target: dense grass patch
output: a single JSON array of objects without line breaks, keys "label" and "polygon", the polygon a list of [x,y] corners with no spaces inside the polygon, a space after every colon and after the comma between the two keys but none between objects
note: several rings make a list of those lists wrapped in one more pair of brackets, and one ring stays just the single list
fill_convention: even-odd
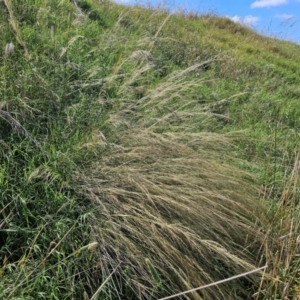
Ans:
[{"label": "dense grass patch", "polygon": [[227,19],[214,16],[170,15],[164,11],[139,7],[126,7],[103,1],[26,1],[3,0],[0,4],[1,53],[0,74],[0,192],[1,213],[0,234],[0,296],[5,299],[156,299],[223,279],[269,264],[267,271],[187,295],[191,299],[250,299],[254,293],[257,299],[292,297],[299,293],[298,270],[299,132],[299,46],[273,39],[265,38]]}]

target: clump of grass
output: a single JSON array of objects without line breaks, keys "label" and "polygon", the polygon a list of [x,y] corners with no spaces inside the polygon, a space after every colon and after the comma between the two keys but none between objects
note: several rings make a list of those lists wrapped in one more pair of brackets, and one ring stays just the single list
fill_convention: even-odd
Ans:
[{"label": "clump of grass", "polygon": [[256,295],[256,299],[267,299],[270,297],[276,297],[281,299],[287,298],[297,299],[299,292],[298,272],[299,262],[298,258],[299,246],[299,205],[298,201],[299,195],[299,152],[298,152],[291,172],[286,180],[283,192],[282,191],[280,202],[276,207],[273,219],[269,227],[268,234],[272,238],[266,237],[264,248],[267,262],[268,260],[271,277],[261,282],[261,288]]},{"label": "clump of grass", "polygon": [[[197,153],[175,141],[169,144],[168,138],[162,138],[157,135],[133,131],[138,143],[135,145],[133,136],[129,136],[127,143],[119,146],[104,164],[94,165],[93,172],[88,170],[89,175],[79,188],[85,196],[101,206],[101,215],[105,222],[100,228],[94,225],[93,235],[96,239],[101,232],[101,243],[115,253],[108,256],[119,257],[125,264],[132,265],[138,264],[145,271],[139,271],[139,277],[146,286],[152,281],[143,262],[146,253],[166,282],[165,287],[169,292],[177,288],[186,289],[191,287],[190,281],[204,284],[222,278],[226,269],[226,274],[238,272],[251,267],[251,249],[257,249],[256,239],[260,238],[255,229],[251,234],[252,220],[245,217],[252,214],[253,205],[248,207],[250,200],[246,198],[247,191],[243,190],[243,203],[238,202],[240,196],[227,191],[229,166],[224,165],[221,171],[216,163],[203,157],[203,152]],[[205,292],[205,298],[212,298],[230,295],[230,288]],[[244,248],[247,242],[242,238],[244,230],[252,241],[248,253]],[[228,180],[235,186],[242,190],[242,183],[235,177]],[[190,153],[186,158],[182,158],[182,151]],[[137,293],[138,289],[132,281],[130,285]],[[168,268],[174,273],[171,283]],[[195,263],[201,256],[201,264],[196,267]],[[210,260],[213,252],[215,261]],[[147,169],[143,166],[147,160]],[[93,223],[96,224],[97,214]],[[150,142],[151,148],[147,147]]]}]

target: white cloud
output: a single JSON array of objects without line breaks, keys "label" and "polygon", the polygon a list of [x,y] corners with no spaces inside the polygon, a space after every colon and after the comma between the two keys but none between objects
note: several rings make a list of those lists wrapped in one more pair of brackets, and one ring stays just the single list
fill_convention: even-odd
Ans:
[{"label": "white cloud", "polygon": [[229,18],[232,20],[237,23],[240,23],[247,26],[252,26],[256,24],[258,22],[259,18],[260,17],[251,16],[253,15],[248,15],[244,17],[239,16],[235,15],[235,16]]},{"label": "white cloud", "polygon": [[247,15],[249,16],[245,16],[243,22],[245,23],[243,24],[250,25],[254,25],[258,22],[259,18],[260,17],[251,16],[253,15]]},{"label": "white cloud", "polygon": [[132,4],[135,2],[132,0],[112,0],[115,2],[119,4],[128,5]]},{"label": "white cloud", "polygon": [[261,8],[266,7],[277,6],[285,4],[289,1],[286,0],[257,0],[251,4],[251,8]]},{"label": "white cloud", "polygon": [[289,14],[277,14],[275,17],[286,21],[290,20],[295,17],[293,16],[295,15]]},{"label": "white cloud", "polygon": [[231,20],[237,23],[241,23],[242,21],[242,17],[235,15],[234,17],[230,17]]}]

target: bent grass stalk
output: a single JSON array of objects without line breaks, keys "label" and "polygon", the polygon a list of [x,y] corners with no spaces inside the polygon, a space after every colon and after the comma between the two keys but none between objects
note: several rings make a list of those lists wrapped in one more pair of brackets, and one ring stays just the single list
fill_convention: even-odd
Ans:
[{"label": "bent grass stalk", "polygon": [[203,289],[214,286],[230,281],[243,277],[256,273],[263,270],[265,271],[268,266],[266,264],[265,266],[258,268],[254,270],[250,271],[237,275],[231,277],[226,279],[222,280],[209,284],[196,288],[176,294],[166,297],[158,299],[159,300],[163,300],[172,299],[176,297],[182,296],[187,294],[190,293]]},{"label": "bent grass stalk", "polygon": [[94,294],[90,299],[90,300],[94,300],[101,291],[104,286],[109,280],[112,276],[117,270],[120,265],[120,262],[115,268],[105,280]]}]

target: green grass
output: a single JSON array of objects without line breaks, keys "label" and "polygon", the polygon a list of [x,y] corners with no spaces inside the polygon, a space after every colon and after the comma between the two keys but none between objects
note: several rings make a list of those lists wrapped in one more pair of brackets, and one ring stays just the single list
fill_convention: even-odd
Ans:
[{"label": "green grass", "polygon": [[[121,6],[105,1],[30,0],[25,3],[15,0],[0,1],[0,59],[0,204],[0,299],[157,299],[234,276],[268,264],[266,271],[189,294],[187,299],[253,299],[282,299],[286,296],[294,300],[299,292],[298,268],[299,180],[299,67],[299,45],[264,37],[223,17],[208,15],[170,15],[164,10]],[[6,46],[13,42],[14,50],[9,53]]]}]

